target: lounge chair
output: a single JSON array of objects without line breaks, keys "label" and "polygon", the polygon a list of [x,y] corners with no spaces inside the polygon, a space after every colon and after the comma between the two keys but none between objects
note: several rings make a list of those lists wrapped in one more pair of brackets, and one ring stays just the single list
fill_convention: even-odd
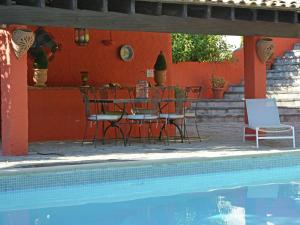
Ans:
[{"label": "lounge chair", "polygon": [[[293,126],[280,123],[279,112],[276,103],[274,99],[246,99],[246,107],[248,119],[248,125],[244,126],[243,137],[244,142],[245,138],[251,136],[256,136],[256,145],[259,149],[259,140],[266,139],[293,139],[293,148],[295,148],[295,130]],[[274,135],[274,133],[283,133],[284,132],[286,133],[289,132],[293,133],[289,136],[290,135],[278,136]],[[246,134],[246,129],[249,128],[255,130],[255,134]],[[267,135],[269,133],[273,133],[271,136]]]}]

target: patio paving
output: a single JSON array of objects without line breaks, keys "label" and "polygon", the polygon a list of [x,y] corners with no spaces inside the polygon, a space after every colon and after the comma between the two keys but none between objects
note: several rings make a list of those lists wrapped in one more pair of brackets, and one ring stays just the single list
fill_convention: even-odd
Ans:
[{"label": "patio paving", "polygon": [[[0,156],[0,170],[11,170],[25,168],[47,167],[50,166],[79,164],[90,163],[110,163],[136,161],[169,160],[178,160],[192,158],[205,159],[225,157],[251,156],[266,154],[271,154],[300,153],[300,142],[296,143],[297,148],[293,150],[290,140],[277,141],[271,140],[263,140],[258,150],[256,149],[255,142],[251,141],[243,142],[241,133],[242,123],[219,123],[215,124],[207,123],[201,123],[201,128],[200,133],[204,141],[200,142],[194,138],[190,143],[186,142],[184,143],[172,142],[167,146],[164,142],[148,143],[146,140],[145,143],[133,142],[130,146],[124,147],[121,141],[108,143],[103,145],[99,142],[96,148],[90,143],[82,145],[80,141],[67,141],[45,142],[32,143],[29,147],[29,156],[9,157]],[[296,140],[299,140],[300,134],[300,124],[294,124],[296,127]]]}]

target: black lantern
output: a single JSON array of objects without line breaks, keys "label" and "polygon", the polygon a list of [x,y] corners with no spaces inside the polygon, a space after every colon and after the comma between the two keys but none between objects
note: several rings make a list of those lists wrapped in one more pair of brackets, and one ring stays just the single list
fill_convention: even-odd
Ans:
[{"label": "black lantern", "polygon": [[88,44],[89,42],[89,33],[88,29],[84,28],[75,28],[74,33],[75,31],[74,35],[75,43],[80,46],[84,46]]}]

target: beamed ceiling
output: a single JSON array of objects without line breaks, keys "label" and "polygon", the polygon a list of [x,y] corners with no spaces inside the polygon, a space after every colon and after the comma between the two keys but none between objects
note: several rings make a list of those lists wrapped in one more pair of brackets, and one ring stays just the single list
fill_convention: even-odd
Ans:
[{"label": "beamed ceiling", "polygon": [[0,0],[0,24],[18,24],[48,26],[73,27],[81,27],[114,30],[165,32],[200,33],[207,34],[250,35],[277,36],[288,37],[300,37],[300,10],[298,0],[204,0],[190,1],[182,0],[149,0],[145,1],[135,0],[18,0],[14,1],[10,0]]}]

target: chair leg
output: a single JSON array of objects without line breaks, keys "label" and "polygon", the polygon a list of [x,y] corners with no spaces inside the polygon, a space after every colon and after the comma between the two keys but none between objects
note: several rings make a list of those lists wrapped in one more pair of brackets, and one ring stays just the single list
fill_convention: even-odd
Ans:
[{"label": "chair leg", "polygon": [[296,148],[295,139],[295,130],[293,126],[292,128],[293,142],[293,148]]},{"label": "chair leg", "polygon": [[99,131],[98,132],[98,127],[99,125],[97,120],[96,122],[96,126],[94,136],[94,146],[96,149],[97,139],[97,135]]},{"label": "chair leg", "polygon": [[181,139],[181,143],[183,143],[183,135],[182,130],[181,130],[179,125],[175,123],[176,122],[172,120],[171,119],[170,124],[172,124],[176,127],[179,132],[180,137]]},{"label": "chair leg", "polygon": [[256,128],[256,146],[258,150],[259,146],[259,135],[258,137],[259,133],[259,128]]},{"label": "chair leg", "polygon": [[244,125],[243,130],[243,135],[242,139],[243,137],[243,142],[247,141],[246,140],[245,136],[246,132],[246,127]]},{"label": "chair leg", "polygon": [[195,115],[195,120],[194,120],[197,134],[198,137],[200,142],[202,142],[202,141],[199,130],[196,116]]},{"label": "chair leg", "polygon": [[132,129],[132,123],[130,120],[129,124],[130,128],[129,126],[129,131],[126,138],[127,140],[126,141],[129,146],[130,144],[130,142],[129,142]]},{"label": "chair leg", "polygon": [[189,144],[191,144],[190,140],[186,126],[186,118],[184,118],[182,122],[183,122],[183,134],[184,138],[186,138]]},{"label": "chair leg", "polygon": [[82,147],[84,143],[86,138],[87,133],[88,121],[85,121],[84,135],[82,141]]},{"label": "chair leg", "polygon": [[126,146],[127,142],[126,143],[126,138],[123,131],[119,125],[115,125],[115,128],[118,129],[121,134],[122,138],[123,138],[124,146]]}]

